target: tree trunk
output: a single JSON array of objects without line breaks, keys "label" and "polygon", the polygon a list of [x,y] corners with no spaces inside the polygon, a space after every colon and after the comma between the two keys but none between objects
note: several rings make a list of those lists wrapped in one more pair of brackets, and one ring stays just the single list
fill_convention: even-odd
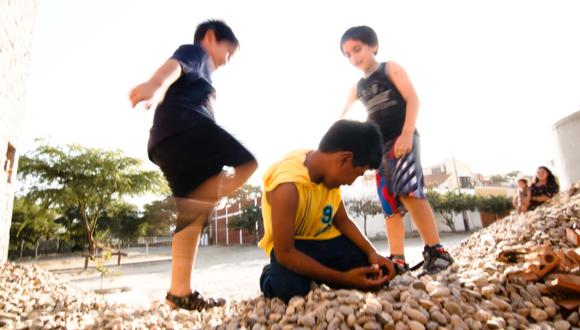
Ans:
[{"label": "tree trunk", "polygon": [[368,237],[367,232],[367,219],[366,214],[363,218],[364,229],[364,233],[365,237]]},{"label": "tree trunk", "polygon": [[443,216],[445,220],[446,224],[452,231],[452,232],[456,232],[455,224],[454,223],[453,218],[453,214],[449,216]]},{"label": "tree trunk", "polygon": [[89,221],[89,219],[86,213],[86,209],[84,207],[80,206],[79,205],[79,210],[82,218],[83,224],[84,229],[87,236],[88,247],[89,249],[89,254],[92,256],[96,255],[96,244],[93,235],[95,226],[92,226],[94,228],[91,228]]},{"label": "tree trunk", "polygon": [[93,256],[96,255],[96,243],[93,236],[91,232],[88,232],[87,235],[88,244],[89,250],[89,254]]},{"label": "tree trunk", "polygon": [[462,212],[464,227],[465,232],[469,232],[470,231],[470,227],[469,222],[468,220],[466,211],[462,211]]},{"label": "tree trunk", "polygon": [[24,242],[25,244],[24,240],[21,240],[20,255],[20,259],[24,258],[23,257],[23,254]]},{"label": "tree trunk", "polygon": [[40,245],[39,241],[36,242],[35,255],[35,259],[39,258],[38,257],[38,253],[39,245]]}]

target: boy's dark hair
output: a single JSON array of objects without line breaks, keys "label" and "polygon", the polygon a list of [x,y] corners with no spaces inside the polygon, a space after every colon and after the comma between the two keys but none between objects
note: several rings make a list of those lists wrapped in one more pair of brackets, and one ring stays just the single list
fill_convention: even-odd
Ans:
[{"label": "boy's dark hair", "polygon": [[353,153],[353,166],[368,166],[372,169],[376,169],[380,166],[382,158],[382,136],[377,126],[371,123],[346,120],[339,120],[333,124],[323,137],[319,145],[318,150],[327,153],[343,151],[349,151]]},{"label": "boy's dark hair", "polygon": [[528,180],[527,179],[522,177],[523,178],[518,178],[517,180],[518,184],[520,182],[522,182],[527,185],[528,184]]},{"label": "boy's dark hair", "polygon": [[228,41],[238,46],[239,42],[232,30],[229,26],[222,21],[218,20],[208,20],[198,25],[195,32],[194,37],[194,44],[201,42],[209,30],[213,30],[215,34],[216,39],[218,42],[223,40]]},{"label": "boy's dark hair", "polygon": [[357,40],[369,46],[378,46],[378,38],[374,30],[367,26],[356,26],[350,28],[345,32],[341,38],[340,45],[341,53],[342,51],[342,46],[346,41],[351,40]]}]

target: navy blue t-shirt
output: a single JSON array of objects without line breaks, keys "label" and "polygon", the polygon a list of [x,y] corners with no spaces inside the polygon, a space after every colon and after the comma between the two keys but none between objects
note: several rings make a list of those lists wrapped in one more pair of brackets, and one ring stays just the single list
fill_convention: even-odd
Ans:
[{"label": "navy blue t-shirt", "polygon": [[216,92],[211,83],[211,60],[206,52],[198,45],[181,45],[174,53],[171,58],[176,60],[180,63],[182,70],[182,75],[169,87],[163,100],[156,108],[148,144],[149,153],[161,141],[166,138],[179,133],[194,126],[201,120],[213,119],[212,104]]}]

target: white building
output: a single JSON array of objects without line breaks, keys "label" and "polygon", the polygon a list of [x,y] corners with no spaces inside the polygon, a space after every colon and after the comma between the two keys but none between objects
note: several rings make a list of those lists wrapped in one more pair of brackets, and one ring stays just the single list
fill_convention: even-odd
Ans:
[{"label": "white building", "polygon": [[[433,166],[427,167],[423,169],[426,186],[434,189],[440,192],[457,189],[459,183],[462,193],[475,194],[474,188],[480,184],[476,174],[474,173],[469,165],[463,162],[451,159],[448,159],[441,163]],[[350,186],[342,186],[343,200],[355,199],[364,197],[373,199],[379,202],[376,184],[376,176],[374,171],[369,171],[363,176],[359,178]],[[386,238],[385,222],[383,214],[381,213],[367,219],[367,236],[370,238]],[[473,212],[466,212],[465,216],[471,230],[478,229],[482,227],[481,217],[478,211]],[[465,230],[463,214],[456,214],[453,219],[457,231]],[[440,214],[435,213],[438,228],[440,232],[451,232],[450,228],[444,224],[443,218]],[[412,233],[417,231],[410,217],[407,213],[404,218],[406,233]],[[361,217],[356,217],[352,212],[348,212],[356,222],[362,230],[364,226],[364,219]]]},{"label": "white building", "polygon": [[462,189],[472,189],[476,186],[480,185],[476,175],[468,164],[458,160],[452,159],[445,159],[442,163],[428,167],[424,167],[423,171],[425,179],[425,183],[427,187],[434,188],[449,189],[453,190],[459,187]]},{"label": "white building", "polygon": [[14,193],[14,184],[16,179],[17,157],[20,148],[23,123],[24,97],[29,68],[32,34],[38,3],[34,0],[2,0],[0,4],[0,16],[1,20],[0,33],[0,179],[0,265],[7,260]]}]

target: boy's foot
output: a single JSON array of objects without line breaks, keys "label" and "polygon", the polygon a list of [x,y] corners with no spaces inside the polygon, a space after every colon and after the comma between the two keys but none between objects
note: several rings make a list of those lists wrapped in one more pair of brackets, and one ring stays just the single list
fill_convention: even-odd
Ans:
[{"label": "boy's foot", "polygon": [[222,306],[225,304],[225,300],[222,297],[216,300],[212,298],[205,298],[198,292],[196,291],[186,296],[176,296],[167,292],[166,299],[170,304],[174,308],[179,308],[189,310],[195,310],[199,311],[215,307]]},{"label": "boy's foot", "polygon": [[393,263],[393,264],[395,271],[395,275],[400,275],[405,273],[409,271],[409,265],[406,263],[404,258],[397,257],[392,255],[388,257]]},{"label": "boy's foot", "polygon": [[423,253],[424,262],[423,267],[423,274],[433,274],[437,273],[446,269],[453,264],[454,260],[451,256],[440,244],[437,244],[433,246],[425,246]]}]

